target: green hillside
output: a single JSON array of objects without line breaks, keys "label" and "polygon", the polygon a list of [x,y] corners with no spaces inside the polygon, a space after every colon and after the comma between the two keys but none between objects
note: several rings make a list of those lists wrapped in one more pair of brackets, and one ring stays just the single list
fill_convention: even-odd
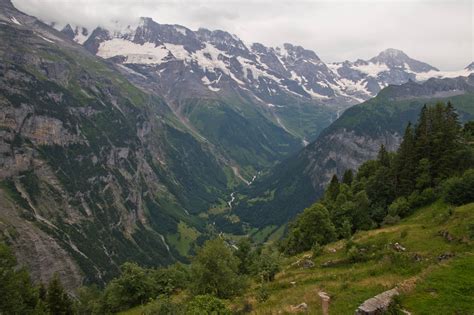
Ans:
[{"label": "green hillside", "polygon": [[[452,101],[462,122],[474,119],[474,94],[459,95],[447,98],[421,98],[413,97],[403,100],[394,100],[387,97],[383,94],[373,99],[350,108],[337,120],[321,133],[315,142],[311,143],[297,154],[287,159],[256,180],[252,186],[244,188],[238,191],[233,211],[242,221],[259,228],[273,225],[275,230],[281,225],[290,220],[298,213],[321,197],[327,182],[326,176],[331,176],[335,173],[342,175],[346,168],[341,161],[335,162],[333,156],[346,156],[357,161],[359,165],[368,159],[376,157],[374,155],[361,157],[352,147],[334,142],[334,138],[347,136],[347,133],[353,133],[348,141],[364,151],[375,143],[384,144],[387,137],[400,138],[408,122],[415,123],[422,107],[426,104],[432,105],[439,101]],[[395,90],[402,87],[390,87]]]},{"label": "green hillside", "polygon": [[[455,208],[440,202],[433,204],[415,211],[413,215],[403,220],[398,224],[374,230],[356,233],[351,241],[342,240],[325,246],[321,255],[314,259],[315,267],[307,269],[294,266],[297,261],[311,256],[312,252],[306,252],[285,260],[283,269],[277,276],[275,281],[267,285],[269,296],[268,300],[262,303],[255,303],[253,314],[275,314],[280,310],[290,310],[292,305],[297,305],[303,302],[308,304],[310,314],[322,314],[320,297],[316,294],[321,290],[328,293],[331,297],[330,313],[335,314],[352,314],[363,301],[384,291],[398,286],[403,292],[399,301],[403,308],[415,314],[471,314],[474,310],[474,203]],[[407,250],[398,252],[394,246],[395,242],[400,244]],[[249,297],[257,295],[255,290]],[[443,255],[450,258],[442,259]]]}]

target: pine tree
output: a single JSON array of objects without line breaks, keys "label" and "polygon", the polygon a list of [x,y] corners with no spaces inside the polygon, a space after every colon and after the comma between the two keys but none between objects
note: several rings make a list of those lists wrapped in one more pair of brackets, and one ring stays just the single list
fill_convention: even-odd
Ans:
[{"label": "pine tree", "polygon": [[333,176],[328,187],[327,188],[325,198],[326,201],[331,202],[335,201],[339,193],[340,187],[339,181],[337,175],[333,175]]},{"label": "pine tree", "polygon": [[351,185],[353,181],[354,176],[353,175],[353,171],[350,169],[349,169],[345,171],[343,175],[343,183],[349,186],[351,186]]},{"label": "pine tree", "polygon": [[61,283],[57,274],[55,274],[49,283],[47,291],[46,300],[46,306],[50,314],[55,315],[65,315],[73,313],[72,306],[72,302],[67,293],[64,289]]},{"label": "pine tree", "polygon": [[415,176],[417,163],[416,162],[415,140],[414,136],[414,132],[411,123],[409,123],[406,128],[402,142],[397,152],[397,157],[396,155],[394,166],[396,178],[396,192],[397,196],[405,196],[410,194],[413,190],[415,186]]},{"label": "pine tree", "polygon": [[382,167],[390,167],[390,157],[388,152],[383,144],[382,144],[379,150],[377,159]]},{"label": "pine tree", "polygon": [[431,151],[430,138],[429,139],[431,129],[429,119],[429,110],[425,103],[425,105],[422,108],[415,130],[415,140],[416,160],[418,161],[426,157],[430,156],[429,152]]}]

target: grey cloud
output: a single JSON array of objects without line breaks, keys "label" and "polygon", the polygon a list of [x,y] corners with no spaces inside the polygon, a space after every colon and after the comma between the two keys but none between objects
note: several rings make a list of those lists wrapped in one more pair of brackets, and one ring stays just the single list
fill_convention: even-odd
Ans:
[{"label": "grey cloud", "polygon": [[193,29],[201,27],[226,30],[237,35],[247,43],[258,42],[273,46],[288,42],[300,45],[313,50],[324,60],[328,62],[372,57],[382,50],[389,47],[401,49],[414,58],[427,62],[443,70],[454,70],[461,69],[474,60],[473,13],[473,5],[471,0],[397,0],[307,1],[295,0],[291,1],[247,0],[171,0],[163,1],[141,0],[13,0],[14,4],[20,9],[47,21],[55,21],[63,24],[70,23],[93,27],[97,25],[105,25],[112,20],[130,22],[141,16],[149,16],[161,23],[180,24]]}]

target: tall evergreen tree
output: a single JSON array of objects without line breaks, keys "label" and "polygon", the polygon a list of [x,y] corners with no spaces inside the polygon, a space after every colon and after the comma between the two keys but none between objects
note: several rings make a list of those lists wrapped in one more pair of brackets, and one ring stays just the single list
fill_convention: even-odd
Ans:
[{"label": "tall evergreen tree", "polygon": [[409,195],[413,190],[415,186],[415,176],[417,164],[416,158],[414,131],[412,126],[410,122],[406,127],[403,139],[397,153],[395,160],[394,166],[396,177],[396,195],[401,196]]},{"label": "tall evergreen tree", "polygon": [[430,139],[429,140],[430,132],[429,110],[426,104],[422,108],[419,117],[415,130],[415,140],[416,158],[418,161],[427,156],[431,150]]},{"label": "tall evergreen tree", "polygon": [[349,169],[345,171],[343,175],[343,179],[342,182],[347,185],[350,186],[352,184],[354,176],[353,173],[354,172],[350,169]]},{"label": "tall evergreen tree", "polygon": [[377,158],[381,166],[386,167],[390,167],[390,157],[388,152],[383,144],[380,147]]},{"label": "tall evergreen tree", "polygon": [[46,306],[48,310],[51,315],[68,315],[73,313],[72,302],[67,293],[64,289],[61,283],[57,274],[56,273],[49,283],[47,291],[46,302]]},{"label": "tall evergreen tree", "polygon": [[337,175],[333,175],[332,179],[331,179],[330,183],[327,188],[325,196],[325,199],[329,202],[335,201],[339,193],[340,187],[339,181]]}]

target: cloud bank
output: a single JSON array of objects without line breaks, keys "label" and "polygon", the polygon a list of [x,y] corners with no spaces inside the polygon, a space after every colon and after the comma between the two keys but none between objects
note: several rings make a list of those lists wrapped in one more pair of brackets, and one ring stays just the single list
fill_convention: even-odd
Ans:
[{"label": "cloud bank", "polygon": [[256,0],[140,0],[12,0],[16,7],[47,22],[69,23],[93,28],[98,25],[107,25],[112,19],[131,23],[141,16],[151,17],[159,23],[180,24],[194,30],[203,27],[211,29],[221,29],[237,35],[246,43],[259,42],[269,46],[280,45],[285,42],[301,45],[316,52],[320,58],[328,62],[371,58],[382,50],[390,47],[403,50],[411,57],[431,64],[443,70],[460,70],[474,60],[474,15],[473,0],[451,0],[439,1],[417,0],[379,1],[359,0],[348,1]]}]

